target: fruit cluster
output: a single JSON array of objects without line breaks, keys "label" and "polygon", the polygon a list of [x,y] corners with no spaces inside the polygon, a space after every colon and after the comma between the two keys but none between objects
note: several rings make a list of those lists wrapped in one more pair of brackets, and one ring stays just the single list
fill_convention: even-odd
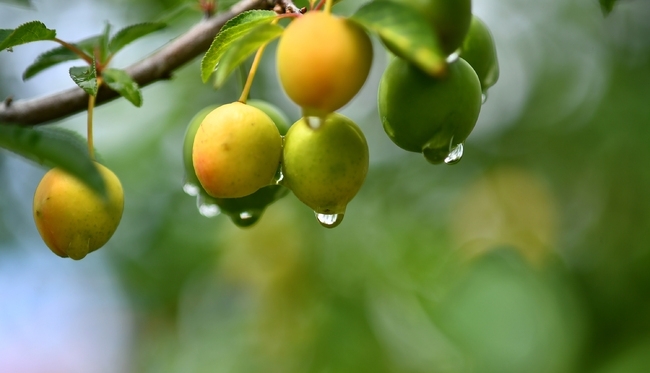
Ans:
[{"label": "fruit cluster", "polygon": [[[487,26],[477,17],[471,14],[471,0],[430,0],[425,2],[412,2],[430,21],[435,35],[439,36],[442,51],[448,52],[446,72],[440,76],[430,76],[404,59],[397,57],[389,65],[381,78],[378,96],[378,108],[385,132],[397,146],[408,151],[421,152],[428,161],[434,164],[442,163],[453,164],[459,162],[463,154],[463,143],[472,131],[477,121],[481,106],[487,97],[487,91],[498,79],[499,71],[494,42]],[[430,8],[424,7],[426,3]]]},{"label": "fruit cluster", "polygon": [[[356,124],[336,111],[348,103],[360,90],[369,74],[373,53],[372,43],[365,29],[351,19],[332,15],[326,7],[325,12],[315,9],[293,19],[281,35],[277,50],[277,72],[284,91],[302,109],[303,117],[287,130],[286,117],[270,104],[258,101],[247,101],[244,93],[238,102],[205,109],[193,119],[186,133],[184,148],[186,175],[185,191],[197,197],[199,209],[204,215],[214,215],[223,210],[238,226],[249,226],[257,221],[267,206],[291,190],[297,198],[313,210],[322,226],[335,227],[341,222],[347,206],[363,184],[368,168],[368,149],[364,135]],[[463,143],[474,127],[487,89],[496,82],[499,73],[494,43],[486,25],[471,13],[471,0],[398,0],[404,5],[426,17],[428,28],[445,58],[445,67],[436,77],[430,75],[409,62],[408,56],[395,57],[383,74],[378,93],[378,108],[385,131],[396,145],[408,151],[421,152],[430,163],[455,163],[462,157]],[[395,49],[385,40],[388,50]]]},{"label": "fruit cluster", "polygon": [[[195,116],[186,132],[183,152],[186,175],[185,192],[197,197],[199,212],[208,217],[224,212],[240,227],[250,226],[258,220],[267,206],[292,191],[297,198],[314,211],[321,225],[332,228],[341,223],[348,204],[361,188],[368,170],[369,154],[364,134],[352,120],[336,112],[350,101],[365,83],[372,63],[373,47],[364,22],[331,14],[332,0],[325,0],[325,11],[315,8],[305,14],[297,14],[284,30],[276,25],[278,16],[265,29],[272,35],[280,29],[281,36],[277,51],[277,72],[285,93],[302,109],[303,117],[290,126],[285,114],[269,103],[246,99],[265,43],[260,46],[240,100],[228,104],[206,108]],[[413,18],[423,17],[424,33],[433,38],[443,67],[428,71],[422,68],[422,60],[386,33],[378,33],[386,48],[396,55],[382,75],[378,95],[378,109],[385,132],[397,146],[411,152],[421,152],[428,162],[454,164],[462,158],[464,142],[474,128],[488,88],[497,82],[499,71],[494,42],[486,25],[471,13],[471,0],[377,0],[399,7]],[[115,231],[121,219],[124,202],[122,186],[116,176],[104,166],[95,163],[106,184],[107,196],[101,197],[80,181],[56,167],[44,176],[34,195],[34,217],[38,230],[48,247],[59,256],[79,259],[104,245]],[[89,150],[92,157],[92,138],[89,130]],[[93,123],[89,109],[89,129]],[[94,102],[91,94],[89,108]]]}]

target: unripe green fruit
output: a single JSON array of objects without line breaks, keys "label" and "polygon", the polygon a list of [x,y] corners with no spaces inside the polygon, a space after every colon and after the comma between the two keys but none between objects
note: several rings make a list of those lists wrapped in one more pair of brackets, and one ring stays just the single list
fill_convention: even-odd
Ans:
[{"label": "unripe green fruit", "polygon": [[425,149],[435,149],[448,154],[452,146],[463,142],[471,132],[478,118],[481,106],[481,88],[476,74],[470,65],[461,58],[449,65],[447,75],[443,78],[432,78],[402,59],[395,58],[385,71],[380,82],[378,98],[378,108],[385,131],[394,143],[403,149],[414,152],[421,152]]},{"label": "unripe green fruit", "polygon": [[485,91],[496,83],[499,77],[499,68],[495,43],[491,33],[485,23],[477,17],[473,16],[470,29],[462,45],[460,56],[468,62],[474,69],[481,83],[483,91]]},{"label": "unripe green fruit", "polygon": [[120,182],[116,175],[103,165],[95,163],[106,185],[107,195],[106,200],[73,176],[58,168],[54,168],[46,173],[39,184],[34,195],[33,208],[33,214],[36,226],[42,238],[48,247],[58,256],[71,258],[77,260],[84,258],[87,254],[102,247],[111,237],[117,228],[122,217],[124,202],[123,190]]},{"label": "unripe green fruit", "polygon": [[[222,212],[228,215],[237,226],[244,227],[251,226],[259,220],[267,206],[279,199],[288,193],[288,189],[278,185],[269,185],[261,188],[252,194],[247,196],[236,198],[215,198],[208,195],[200,184],[194,169],[192,158],[194,138],[201,123],[206,116],[218,106],[214,105],[206,108],[197,113],[190,123],[186,131],[184,142],[183,153],[186,177],[186,183],[199,199],[201,204],[216,204]],[[273,121],[281,134],[285,134],[289,127],[286,115],[275,106],[262,100],[248,100],[247,104],[255,107],[266,113]]]},{"label": "unripe green fruit", "polygon": [[414,8],[423,15],[429,22],[440,44],[442,51],[447,55],[456,51],[461,45],[469,29],[472,16],[471,9],[471,0],[390,0],[400,2],[408,5]]},{"label": "unripe green fruit", "polygon": [[372,60],[372,45],[365,31],[349,20],[319,11],[311,11],[293,20],[285,30],[279,42],[277,50],[277,65],[280,81],[287,95],[302,108],[305,116],[323,117],[347,104],[359,91],[367,78]]},{"label": "unripe green fruit", "polygon": [[282,138],[277,128],[269,116],[259,109],[239,102],[233,102],[219,107],[208,114],[201,123],[196,133],[193,145],[192,159],[195,172],[200,183],[207,193],[216,198],[234,198],[246,196],[272,183],[279,164],[282,150]]},{"label": "unripe green fruit", "polygon": [[344,214],[347,205],[357,193],[363,184],[368,168],[369,158],[366,140],[360,128],[348,118],[337,113],[331,113],[318,129],[313,129],[302,119],[293,124],[286,136],[283,154],[283,184],[293,191],[296,197],[319,214]]}]

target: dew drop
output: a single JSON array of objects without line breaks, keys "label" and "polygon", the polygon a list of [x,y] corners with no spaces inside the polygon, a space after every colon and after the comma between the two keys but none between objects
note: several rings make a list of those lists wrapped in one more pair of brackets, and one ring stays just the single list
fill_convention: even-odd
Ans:
[{"label": "dew drop", "polygon": [[485,104],[486,103],[488,98],[488,94],[487,91],[483,91],[481,96],[482,104]]},{"label": "dew drop", "polygon": [[203,195],[199,194],[197,197],[197,207],[201,215],[209,218],[217,216],[221,213],[219,206],[215,203],[206,199]]},{"label": "dew drop", "polygon": [[239,214],[231,215],[231,219],[233,223],[240,227],[249,227],[253,225],[258,221],[261,216],[261,212],[242,211]]},{"label": "dew drop", "polygon": [[187,194],[191,196],[197,196],[199,193],[199,187],[197,184],[187,181],[185,181],[183,185],[183,191]]},{"label": "dew drop", "polygon": [[274,177],[273,183],[276,185],[281,185],[283,180],[284,180],[284,174],[283,174],[281,169],[279,169]]},{"label": "dew drop", "polygon": [[444,161],[446,164],[451,165],[458,163],[462,159],[464,150],[463,145],[461,142],[454,147]]},{"label": "dew drop", "polygon": [[458,60],[460,54],[458,49],[456,51],[452,53],[448,56],[447,55],[446,62],[448,63],[452,63]]},{"label": "dew drop", "polygon": [[324,119],[320,117],[316,116],[305,116],[304,119],[307,124],[311,129],[316,130],[320,128],[324,122]]},{"label": "dew drop", "polygon": [[328,228],[333,228],[339,225],[342,221],[344,217],[344,214],[323,214],[315,212],[316,217],[318,221],[323,227]]}]

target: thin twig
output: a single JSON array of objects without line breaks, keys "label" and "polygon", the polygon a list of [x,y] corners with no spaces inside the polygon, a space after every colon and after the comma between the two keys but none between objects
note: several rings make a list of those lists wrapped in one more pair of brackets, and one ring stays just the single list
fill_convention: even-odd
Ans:
[{"label": "thin twig", "polygon": [[275,0],[276,5],[274,9],[278,14],[295,14],[300,15],[306,13],[306,7],[299,8],[294,4],[292,0]]}]

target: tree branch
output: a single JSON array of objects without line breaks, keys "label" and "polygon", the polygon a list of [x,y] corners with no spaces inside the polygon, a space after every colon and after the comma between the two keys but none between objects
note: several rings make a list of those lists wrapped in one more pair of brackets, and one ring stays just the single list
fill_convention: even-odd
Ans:
[{"label": "tree branch", "polygon": [[[225,23],[239,13],[253,9],[271,9],[275,5],[275,0],[241,0],[226,11],[199,23],[152,55],[132,65],[125,70],[142,88],[157,81],[171,78],[173,72],[207,50],[215,36]],[[28,125],[43,124],[70,116],[87,109],[87,94],[81,89],[76,87],[47,96],[33,99],[16,101],[8,100],[0,104],[0,122]],[[97,105],[108,102],[120,96],[105,85],[99,90],[96,101]]]}]

